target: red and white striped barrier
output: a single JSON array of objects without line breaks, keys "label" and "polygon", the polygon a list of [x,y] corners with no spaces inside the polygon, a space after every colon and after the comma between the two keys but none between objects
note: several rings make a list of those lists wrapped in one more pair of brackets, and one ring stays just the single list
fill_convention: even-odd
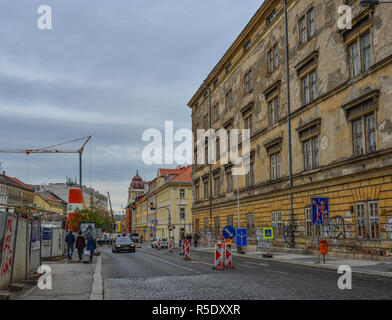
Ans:
[{"label": "red and white striped barrier", "polygon": [[190,241],[186,241],[185,243],[184,258],[186,260],[191,260],[191,256],[190,249],[191,242]]},{"label": "red and white striped barrier", "polygon": [[232,248],[231,244],[226,244],[225,247],[225,267],[228,269],[233,269],[232,262]]},{"label": "red and white striped barrier", "polygon": [[183,255],[185,254],[185,240],[182,240],[182,245],[180,249],[180,253],[178,254]]},{"label": "red and white striped barrier", "polygon": [[174,242],[172,238],[169,242],[169,253],[173,253],[173,247],[174,243],[172,242]]},{"label": "red and white striped barrier", "polygon": [[160,252],[161,248],[161,244],[159,240],[157,243],[157,248]]},{"label": "red and white striped barrier", "polygon": [[224,270],[224,263],[223,258],[224,260],[224,254],[223,243],[221,242],[217,242],[215,246],[215,265],[214,269],[217,270]]}]

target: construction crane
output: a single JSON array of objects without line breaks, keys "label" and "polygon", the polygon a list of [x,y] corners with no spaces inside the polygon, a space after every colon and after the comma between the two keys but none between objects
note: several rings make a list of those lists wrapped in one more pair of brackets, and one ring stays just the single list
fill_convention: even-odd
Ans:
[{"label": "construction crane", "polygon": [[[79,154],[79,178],[80,188],[83,189],[82,180],[82,155],[85,147],[91,138],[91,136],[87,136],[85,137],[70,141],[61,143],[54,145],[42,148],[34,149],[0,149],[0,153],[21,153],[29,155],[32,154],[44,154],[48,153],[53,154],[60,153],[64,154],[77,153]],[[79,141],[84,141],[82,145],[79,149],[75,150],[66,150],[56,149],[56,147],[66,144],[73,143]]]},{"label": "construction crane", "polygon": [[110,196],[109,191],[108,193],[108,198],[110,207],[110,211],[112,220],[111,228],[111,232],[113,235],[113,231],[115,223],[113,212],[112,207]]}]

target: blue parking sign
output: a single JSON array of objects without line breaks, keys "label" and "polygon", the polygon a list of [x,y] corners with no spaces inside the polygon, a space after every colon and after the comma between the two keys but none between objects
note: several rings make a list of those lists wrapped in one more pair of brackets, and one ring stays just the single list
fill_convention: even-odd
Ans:
[{"label": "blue parking sign", "polygon": [[327,223],[329,223],[329,198],[325,197],[313,197],[311,198],[312,218],[312,224],[317,225],[321,225]]},{"label": "blue parking sign", "polygon": [[245,246],[247,246],[247,229],[243,228],[240,228],[236,229],[236,245],[240,247]]}]

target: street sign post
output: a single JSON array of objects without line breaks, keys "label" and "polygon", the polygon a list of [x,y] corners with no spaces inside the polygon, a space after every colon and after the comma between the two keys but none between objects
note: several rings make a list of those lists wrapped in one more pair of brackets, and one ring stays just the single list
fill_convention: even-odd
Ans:
[{"label": "street sign post", "polygon": [[313,197],[311,198],[312,218],[312,223],[316,225],[322,225],[326,223],[329,223],[329,198],[325,197]]},{"label": "street sign post", "polygon": [[312,222],[313,225],[315,225],[316,230],[318,247],[317,262],[320,263],[320,250],[319,233],[317,229],[321,225],[328,224],[329,222],[329,198],[327,197],[311,197]]},{"label": "street sign post", "polygon": [[236,231],[235,233],[235,228],[233,226],[229,225],[227,225],[227,226],[223,228],[222,233],[223,237],[226,239],[233,239],[235,237]]},{"label": "street sign post", "polygon": [[243,228],[237,228],[236,231],[236,244],[238,247],[247,246],[247,229]]},{"label": "street sign post", "polygon": [[273,228],[269,227],[267,228],[263,228],[263,238],[268,240],[272,240],[274,237]]}]

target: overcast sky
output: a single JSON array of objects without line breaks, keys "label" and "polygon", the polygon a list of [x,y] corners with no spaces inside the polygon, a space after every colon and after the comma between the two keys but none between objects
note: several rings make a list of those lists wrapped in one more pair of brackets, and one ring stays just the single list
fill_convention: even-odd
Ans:
[{"label": "overcast sky", "polygon": [[[155,178],[157,166],[148,166],[142,163],[141,153],[146,144],[141,139],[144,130],[151,128],[163,129],[165,120],[173,120],[175,128],[191,128],[191,113],[186,104],[262,3],[261,0],[40,0],[0,0],[0,148],[20,148],[43,147],[89,135],[94,137],[84,153],[84,183],[106,194],[109,190],[115,211],[120,211],[127,201],[127,188],[137,169],[144,180]],[[22,155],[0,154],[1,167],[8,175],[17,177],[27,183],[36,184],[52,182],[65,182],[66,176],[78,177],[78,155]],[[53,30],[42,31],[37,26],[38,15],[37,10],[40,5],[50,5],[53,15]],[[61,147],[65,149],[75,149],[78,145],[72,144]]]}]

